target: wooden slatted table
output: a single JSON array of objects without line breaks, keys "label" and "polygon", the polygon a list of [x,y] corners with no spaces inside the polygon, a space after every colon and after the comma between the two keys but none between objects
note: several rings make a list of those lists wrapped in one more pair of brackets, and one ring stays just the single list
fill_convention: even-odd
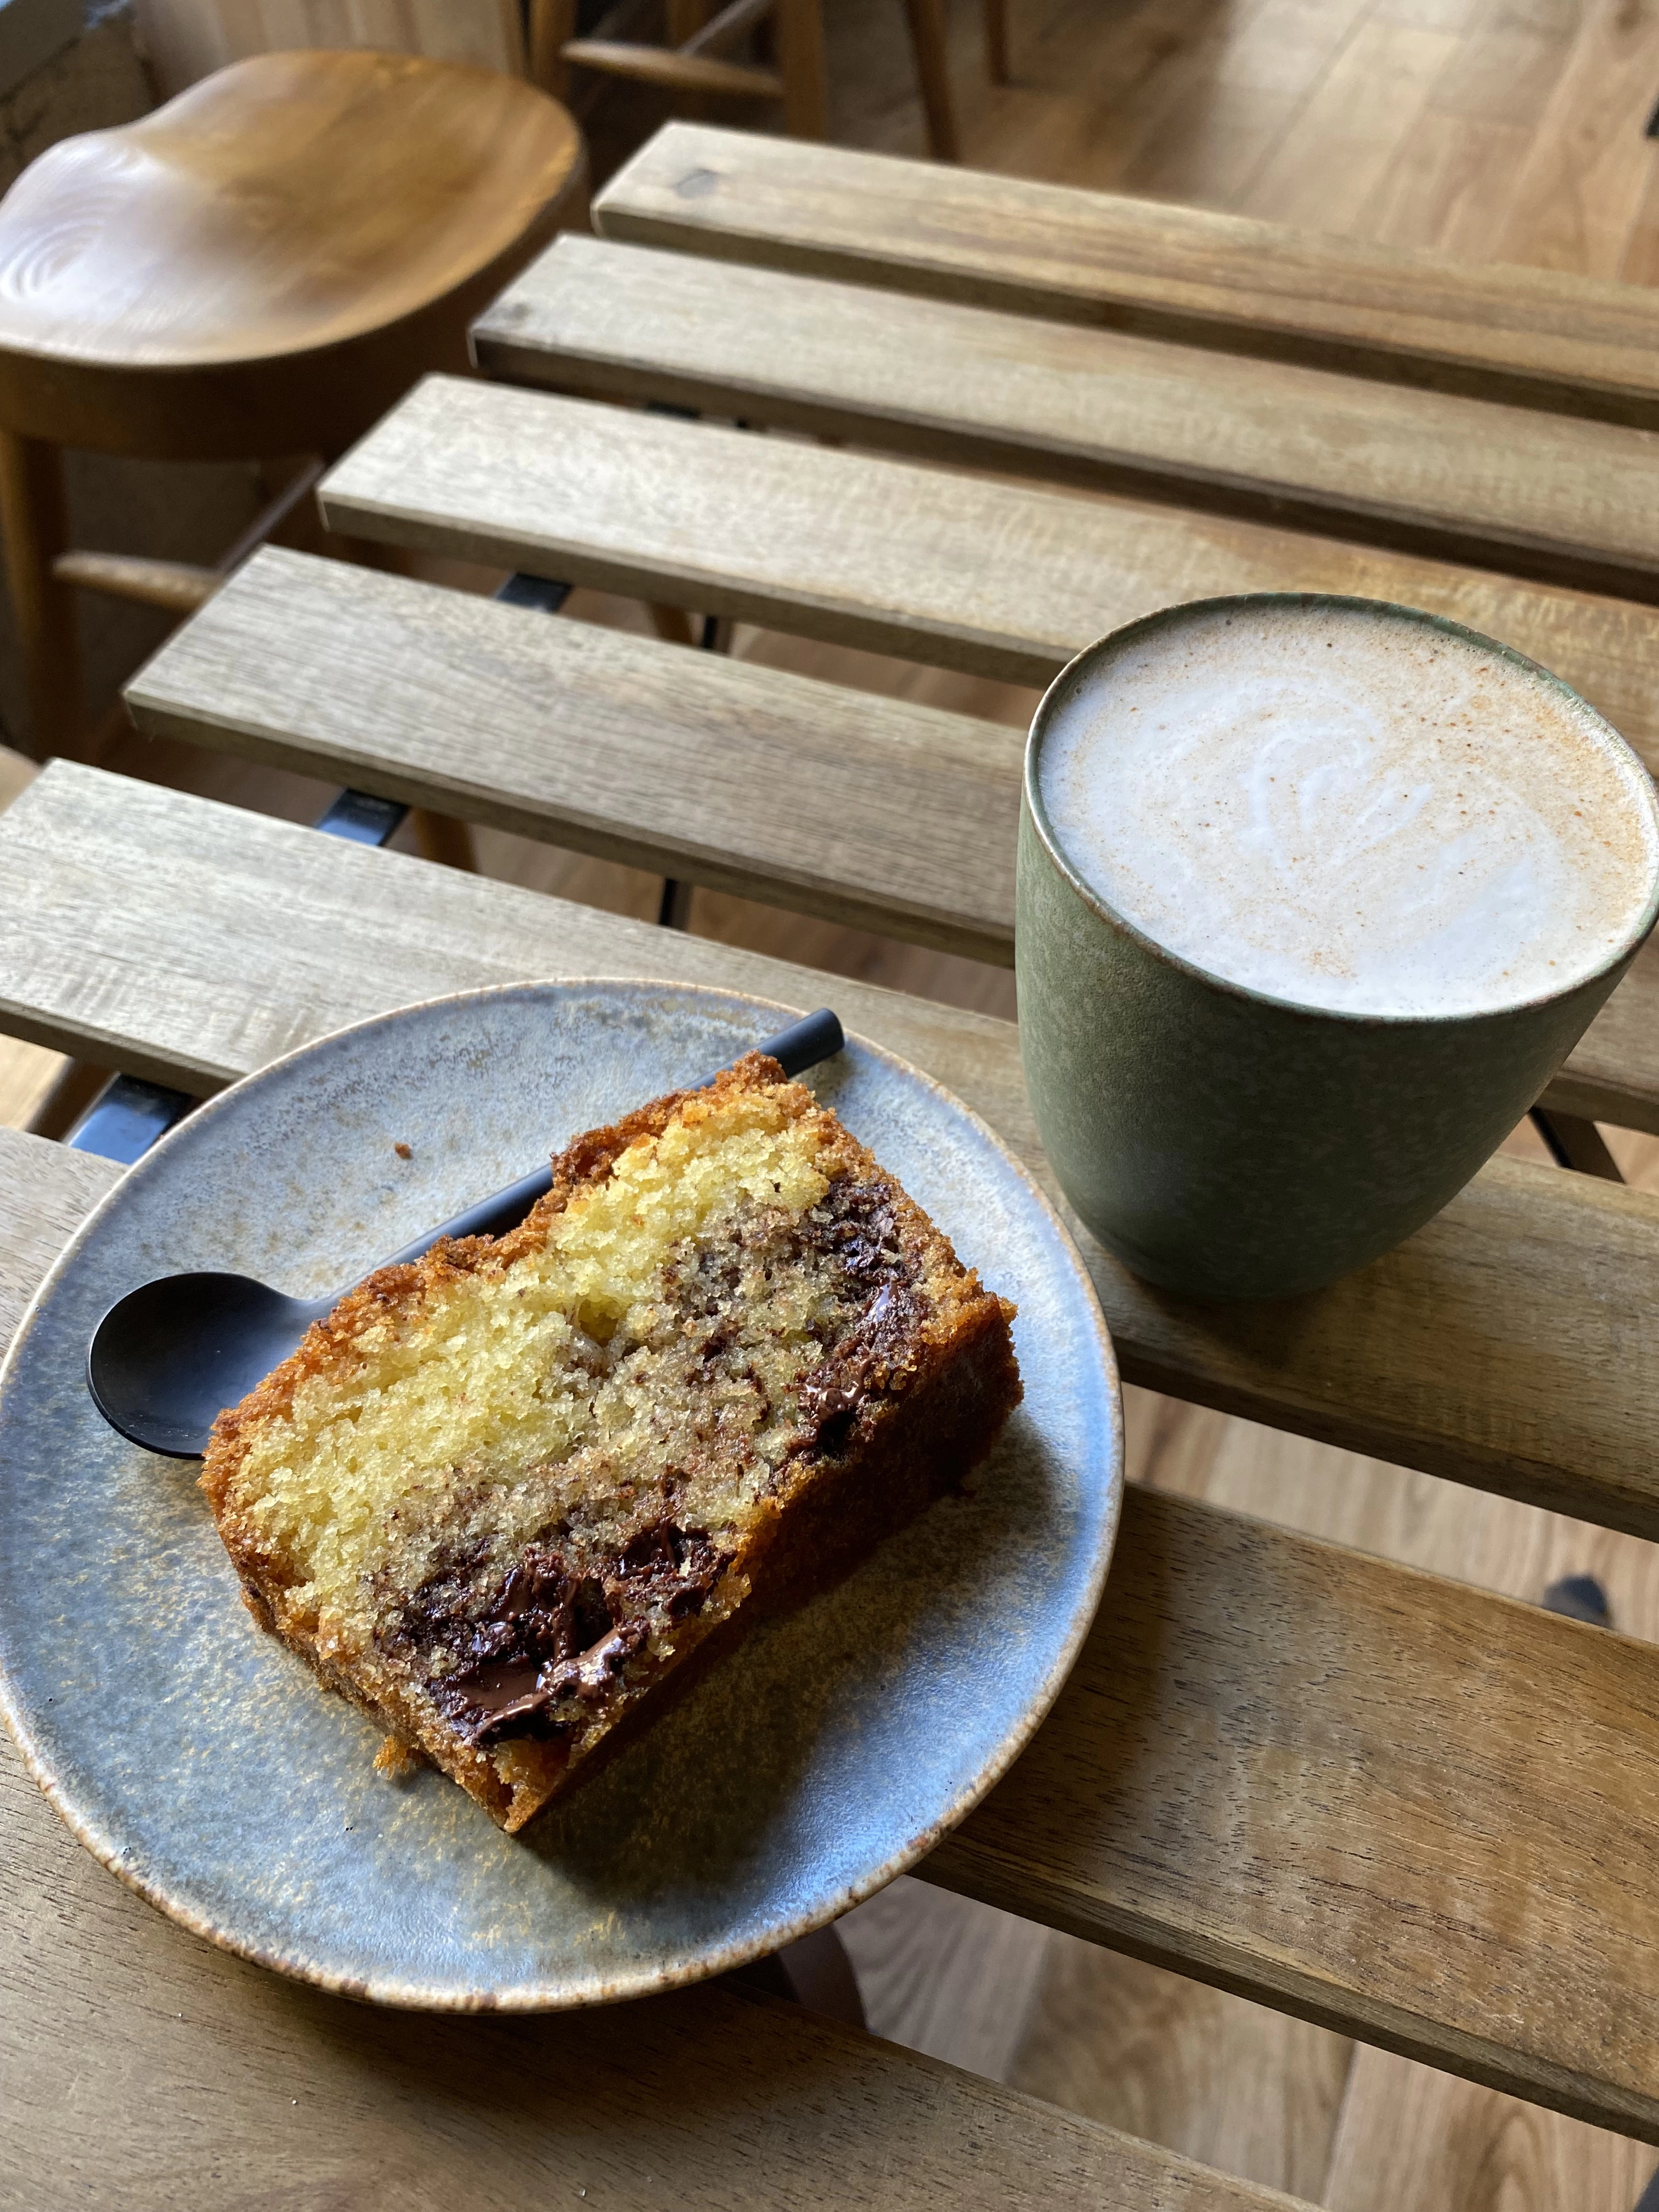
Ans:
[{"label": "wooden slatted table", "polygon": [[[1659,1912],[1646,1872],[1659,1846],[1659,1650],[1197,1503],[1132,1494],[1104,1607],[1070,1684],[1026,1758],[921,1870],[932,1881],[1598,2123],[1659,2142]],[[0,2147],[29,2203],[152,2201],[186,2170],[208,2178],[202,2200],[345,2198],[368,2166],[400,2202],[515,2205],[549,2183],[603,2205],[1014,2207],[1082,2202],[1134,2212],[1233,2212],[1288,2201],[787,2007],[711,1989],[578,2021],[425,2021],[356,2010],[210,1953],[125,1894],[70,1841],[8,1750],[0,1768],[5,1863]],[[1579,680],[1659,765],[1659,612],[1627,599],[1197,510],[1018,484],[599,404],[687,395],[682,340],[726,341],[688,261],[642,324],[583,347],[585,398],[440,379],[413,394],[327,483],[329,519],[354,532],[1032,682],[1126,614],[1197,592],[1294,582],[1417,600],[1499,633]],[[139,726],[968,955],[1008,961],[1018,737],[1001,726],[271,550],[174,636],[131,690]],[[435,993],[541,975],[647,973],[822,1003],[955,1089],[1047,1179],[1010,1024],[800,968],[61,762],[0,817],[0,1027],[204,1095],[341,1024]],[[1632,1532],[1659,1538],[1659,1198],[1501,1158],[1398,1252],[1294,1308],[1204,1310],[1147,1290],[1079,1232],[1127,1376],[1187,1398]],[[0,1326],[8,1331],[52,1251],[117,1173],[105,1163],[0,1131]],[[1549,1093],[1561,1109],[1659,1129],[1659,964],[1640,962]],[[574,354],[543,311],[574,264],[564,245],[487,321],[480,352],[510,374],[557,382]],[[757,252],[724,172],[692,194],[697,251],[849,274],[844,236],[798,207],[787,256]],[[764,376],[774,420],[800,424],[847,364],[827,346],[779,344]],[[781,332],[821,329],[810,280],[764,277]],[[866,257],[896,165],[790,148],[866,178]],[[1611,572],[1630,549],[1590,501],[1577,509],[1586,561]],[[901,386],[866,392],[866,442],[903,445]],[[1605,413],[1607,380],[1560,348],[1550,373]],[[939,204],[994,207],[1001,183],[951,175]],[[677,126],[623,179],[627,196],[686,149]],[[697,404],[735,409],[734,350]],[[930,448],[959,464],[975,453],[961,417]],[[1515,417],[1503,410],[1459,399],[1481,437]],[[999,308],[1060,309],[987,278]],[[1430,286],[1423,317],[1458,319]]]}]

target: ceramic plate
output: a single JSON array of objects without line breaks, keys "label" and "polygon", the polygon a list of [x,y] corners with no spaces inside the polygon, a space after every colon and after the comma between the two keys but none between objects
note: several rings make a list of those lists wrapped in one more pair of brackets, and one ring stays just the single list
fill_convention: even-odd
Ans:
[{"label": "ceramic plate", "polygon": [[428,1225],[524,1173],[568,1137],[726,1062],[794,1011],[721,993],[646,981],[529,985],[447,999],[383,1017],[307,1047],[207,1103],[142,1161],[86,1223],[41,1287],[0,1380],[0,1692],[34,1774],[82,1843],[134,1888],[186,1926],[268,1966],[366,1999],[428,2008],[557,2008],[647,1993],[739,1965],[827,1923],[918,1860],[1005,1771],[1055,1698],[1095,1611],[1110,1556],[1121,1490],[1121,1419],[1112,1352],[1088,1277],[1056,1215],[988,1127],[917,1070],[859,1042],[808,1079],[1000,1291],[1013,1298],[1026,1401],[966,1494],[942,1501],[830,1594],[758,1630],[628,1753],[514,1840],[434,1770],[391,1782],[372,1766],[380,1733],[252,1624],[195,1483],[198,1463],[156,1458],[120,1440],[94,1412],[82,1379],[88,1334],[112,1299],[163,1271],[234,1267],[308,1297],[345,1285]]}]

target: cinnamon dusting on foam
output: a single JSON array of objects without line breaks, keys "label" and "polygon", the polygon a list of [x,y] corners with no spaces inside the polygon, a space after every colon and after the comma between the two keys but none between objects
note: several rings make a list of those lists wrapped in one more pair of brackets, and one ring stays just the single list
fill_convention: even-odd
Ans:
[{"label": "cinnamon dusting on foam", "polygon": [[1216,610],[1127,642],[1054,710],[1039,759],[1040,793],[1057,845],[1098,896],[1152,939],[1224,980],[1302,1004],[1368,1015],[1459,1014],[1498,1009],[1565,989],[1599,970],[1631,938],[1659,876],[1659,811],[1646,774],[1589,707],[1471,641],[1358,605],[1284,611]]}]

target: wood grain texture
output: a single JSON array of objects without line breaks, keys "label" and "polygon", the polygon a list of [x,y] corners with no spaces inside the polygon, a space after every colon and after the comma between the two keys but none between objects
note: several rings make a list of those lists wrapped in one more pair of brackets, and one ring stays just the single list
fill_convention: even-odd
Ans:
[{"label": "wood grain texture", "polygon": [[988,2078],[1006,2081],[1049,1947],[1060,1940],[1041,1926],[906,1875],[838,1921],[836,1927],[856,1972],[870,2032]]},{"label": "wood grain texture", "polygon": [[1378,2051],[1361,2048],[1355,2055],[1327,2179],[1310,2195],[1337,2212],[1632,2212],[1658,2164],[1650,2148]]},{"label": "wood grain texture", "polygon": [[663,401],[907,453],[1203,506],[1650,600],[1659,595],[1659,434],[1558,417],[1295,366],[770,271],[731,266],[570,234],[544,252],[474,324],[473,349],[489,374],[604,397]]},{"label": "wood grain texture", "polygon": [[1544,268],[1611,277],[1620,275],[1626,245],[1653,174],[1652,150],[1643,132],[1653,100],[1647,95],[1659,55],[1655,21],[1649,9],[1590,1],[1559,11],[1577,33],[1564,58],[1528,155],[1504,202],[1503,227],[1492,243],[1495,253]]},{"label": "wood grain texture", "polygon": [[[926,1876],[998,1905],[1609,2126],[1659,2141],[1655,2062],[1659,2051],[1659,1915],[1645,1872],[1646,1838],[1659,1822],[1659,1781],[1644,1752],[1659,1723],[1659,1653],[1650,1646],[1218,1512],[1132,1489],[1106,1601],[1084,1655],[1043,1731],[993,1796],[925,1863]],[[1182,1922],[1178,1954],[1162,1931]]]},{"label": "wood grain texture", "polygon": [[[1045,2100],[1164,2144],[1246,2179],[1321,2202],[1354,2047],[1348,2039],[1094,1944],[1051,1933],[1027,2007],[1017,2051],[1004,2079]],[[1540,2121],[1570,2129],[1581,2124],[1529,2106]],[[1497,2094],[1460,2083],[1471,2094],[1488,2099]],[[1402,2197],[1395,2205],[1423,2212],[1417,2202]]]},{"label": "wood grain texture", "polygon": [[[1653,1726],[1659,1657],[1653,1649],[1177,1499],[1132,1492],[1103,1611],[1053,1717],[1008,1778],[924,1868],[927,1876],[1007,1909],[1149,1956],[1580,2112],[1659,2134],[1659,2105],[1651,2095],[1659,2014],[1651,1994],[1659,1926],[1643,1869],[1659,1827],[1659,1784],[1632,1749]],[[35,2081],[58,2080],[48,2042],[30,2018],[24,2051]],[[42,2142],[37,2097],[12,2090],[6,2106]],[[568,2093],[572,2039],[543,2082],[550,2100]],[[732,2093],[745,2110],[753,2076],[746,2051],[732,2072]],[[772,2081],[768,2105],[805,2090]],[[59,1182],[53,1221],[74,1210]],[[578,2024],[610,2057],[605,2029]],[[289,1992],[308,2012],[325,2001]]]},{"label": "wood grain texture", "polygon": [[[1354,224],[1390,164],[1397,148],[1424,110],[1437,81],[1456,55],[1456,37],[1427,25],[1368,17],[1357,26],[1319,82],[1303,112],[1314,119],[1309,134],[1289,133],[1250,183],[1251,205],[1262,216],[1304,230],[1346,230]],[[1323,155],[1323,144],[1343,143],[1348,156],[1334,173]]]},{"label": "wood grain texture", "polygon": [[589,853],[1011,965],[1021,739],[1011,730],[580,623],[550,619],[478,598],[284,550],[257,554],[198,619],[176,632],[125,695],[139,731],[222,748]]},{"label": "wood grain texture", "polygon": [[[5,2144],[8,2202],[47,2211],[100,2200],[264,2212],[276,2184],[295,2205],[392,2202],[420,2212],[445,2212],[458,2201],[501,2212],[544,2198],[656,2212],[667,2202],[692,2212],[812,2212],[830,2203],[925,2212],[1034,2212],[1058,2203],[1086,2203],[1109,2212],[1285,2212],[1285,2200],[789,2006],[716,1990],[563,2020],[459,2022],[347,2007],[216,1955],[162,1923],[88,1862],[84,1878],[57,1862],[76,1849],[65,1833],[53,1855],[42,1838],[15,1875],[7,1960]],[[120,2195],[106,2194],[110,2135],[120,2142]],[[4,1831],[21,1841],[21,1807]]]},{"label": "wood grain texture", "polygon": [[330,526],[367,538],[541,573],[1018,684],[1044,685],[1081,647],[1123,623],[1179,601],[1251,590],[1314,590],[1392,600],[1443,614],[1527,653],[1583,692],[1659,768],[1659,704],[1650,676],[1659,653],[1659,613],[1642,606],[1247,522],[1117,499],[1079,496],[497,385],[434,377],[421,385],[325,478],[319,495]]},{"label": "wood grain texture", "polygon": [[5,1225],[0,1243],[0,1346],[9,1346],[26,1305],[46,1272],[90,1208],[121,1179],[121,1168],[97,1156],[78,1152],[12,1128],[0,1127],[0,1219]]},{"label": "wood grain texture", "polygon": [[184,459],[339,451],[428,365],[462,365],[465,321],[550,232],[586,177],[583,142],[568,113],[530,86],[501,75],[394,53],[299,52],[257,55],[222,70],[130,125],[59,140],[27,169],[0,206],[0,417],[12,431],[72,447]]},{"label": "wood grain texture", "polygon": [[[46,771],[0,819],[0,891],[14,920],[0,945],[0,1018],[13,1034],[204,1092],[315,1036],[396,1005],[458,989],[550,975],[653,975],[743,988],[799,1008],[833,1000],[848,1025],[917,1061],[980,1112],[1046,1177],[1026,1100],[1013,1025],[652,927],[61,763]],[[1650,1535],[1659,1531],[1659,1474],[1650,1453],[1659,1370],[1651,1351],[1659,1296],[1659,1197],[1499,1158],[1419,1234],[1369,1268],[1309,1298],[1252,1309],[1192,1306],[1144,1287],[1085,1237],[1085,1250],[1129,1378],[1353,1449]]]},{"label": "wood grain texture", "polygon": [[[1659,427],[1659,300],[1624,287],[1562,271],[1463,264],[1431,252],[1396,250],[1269,221],[963,169],[945,176],[927,165],[835,148],[804,149],[696,125],[670,124],[612,179],[595,204],[595,227],[609,237],[1244,351],[1641,425]],[[1335,180],[1325,168],[1322,209],[1328,211]]]},{"label": "wood grain texture", "polygon": [[[1424,605],[1518,647],[1583,689],[1650,763],[1659,762],[1659,703],[1647,674],[1659,644],[1659,615],[1632,605],[1213,518],[1060,495],[500,386],[430,379],[324,481],[320,498],[331,526],[374,538],[523,568],[1021,682],[1047,681],[1081,646],[1125,621],[1166,605],[1235,590],[1318,588]],[[1560,1110],[1659,1129],[1659,950],[1649,948],[1546,1095]],[[994,548],[993,556],[964,561],[963,548]]]}]

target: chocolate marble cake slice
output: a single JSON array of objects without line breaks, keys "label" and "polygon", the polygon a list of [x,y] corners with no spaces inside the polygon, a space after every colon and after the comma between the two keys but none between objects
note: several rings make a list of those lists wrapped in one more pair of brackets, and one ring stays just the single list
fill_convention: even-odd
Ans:
[{"label": "chocolate marble cake slice", "polygon": [[520,1226],[503,1237],[454,1243],[370,1278],[312,1330],[296,1352],[216,1424],[202,1481],[254,1616],[387,1727],[392,1753],[417,1749],[464,1786],[510,1832],[587,1774],[757,1614],[823,1588],[959,1479],[988,1451],[1021,1393],[1006,1302],[985,1291],[927,1218],[835,1116],[753,1054],[704,1091],[673,1094],[574,1143],[556,1160],[553,1188]]}]

